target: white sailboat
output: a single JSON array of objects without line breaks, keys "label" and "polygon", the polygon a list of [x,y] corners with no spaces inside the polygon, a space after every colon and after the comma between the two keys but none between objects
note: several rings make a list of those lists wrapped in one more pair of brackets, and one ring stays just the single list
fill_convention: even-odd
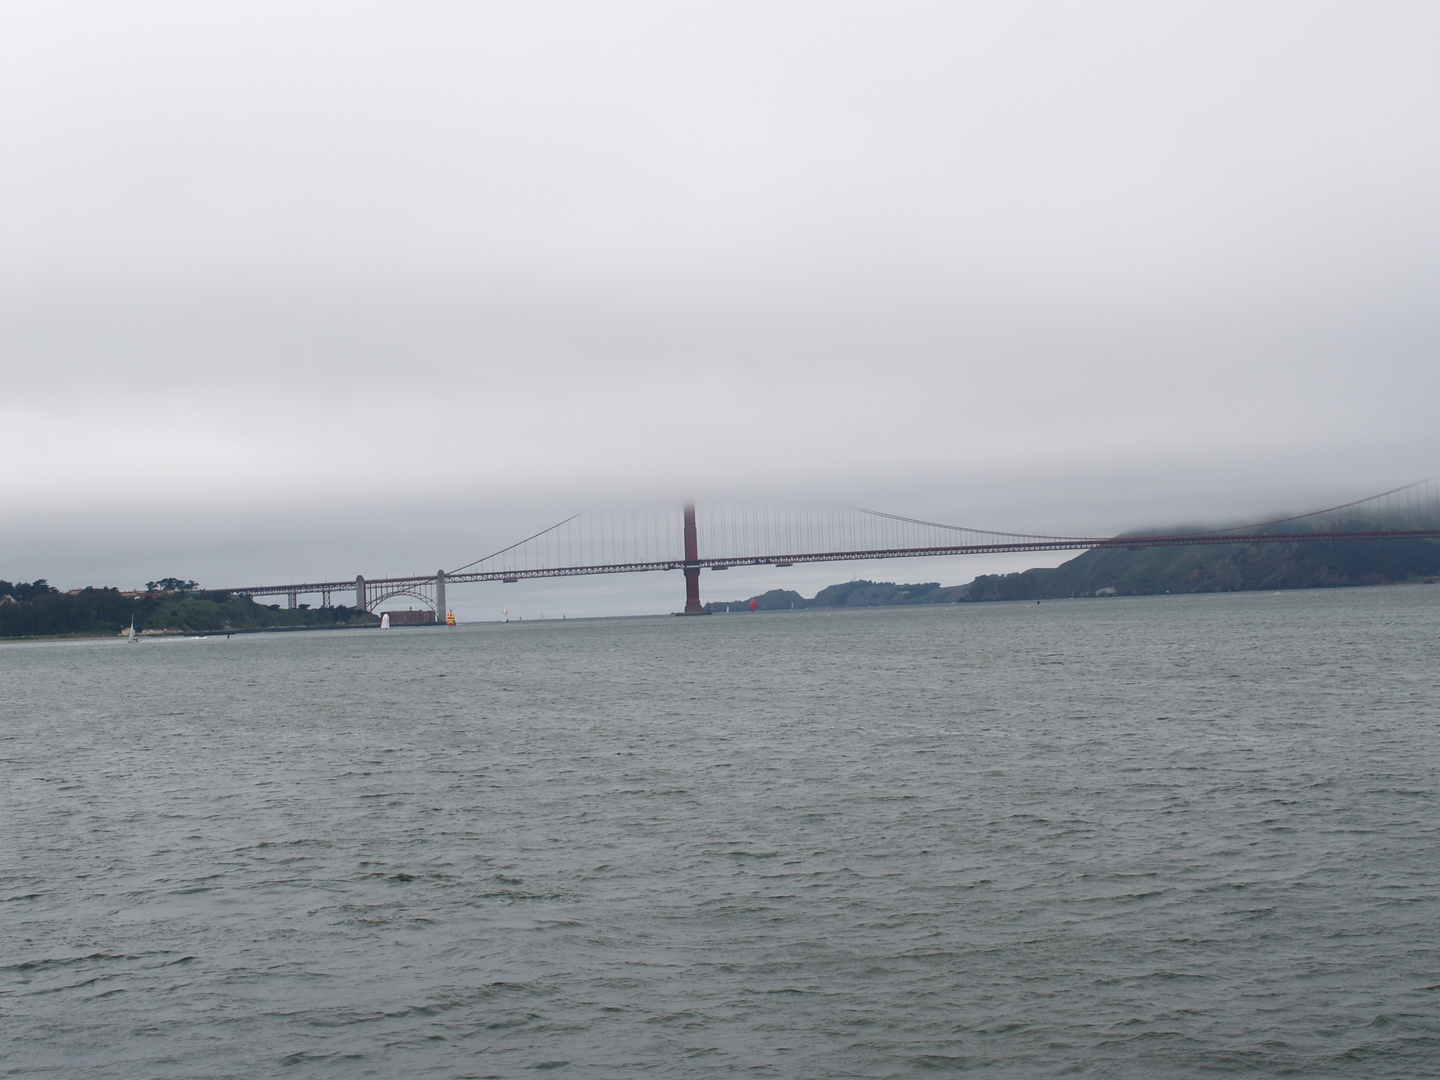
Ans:
[{"label": "white sailboat", "polygon": [[133,615],[132,618],[127,639],[127,643],[134,643],[137,639],[134,624]]},{"label": "white sailboat", "polygon": [[389,629],[390,627],[389,613],[383,613],[380,626],[381,629]]}]

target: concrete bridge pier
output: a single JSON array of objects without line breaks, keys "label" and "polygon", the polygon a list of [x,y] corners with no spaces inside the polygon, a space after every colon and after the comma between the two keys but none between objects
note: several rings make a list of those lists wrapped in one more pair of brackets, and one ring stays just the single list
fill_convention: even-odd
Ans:
[{"label": "concrete bridge pier", "polygon": [[356,599],[355,606],[357,610],[363,611],[367,610],[367,601],[365,580],[362,575],[357,575],[356,582]]},{"label": "concrete bridge pier", "polygon": [[444,570],[437,571],[435,586],[436,621],[441,625],[445,625],[447,611],[445,589],[446,576]]}]

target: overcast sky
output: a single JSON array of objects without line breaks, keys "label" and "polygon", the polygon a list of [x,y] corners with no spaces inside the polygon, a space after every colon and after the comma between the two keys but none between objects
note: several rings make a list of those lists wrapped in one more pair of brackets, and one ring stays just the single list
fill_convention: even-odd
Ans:
[{"label": "overcast sky", "polygon": [[[0,3],[0,419],[5,435],[0,577],[127,585],[170,573],[217,584],[456,566],[580,507],[617,499],[828,497],[988,528],[1083,532],[1303,509],[1440,472],[1440,7],[1433,4],[329,4]],[[925,575],[958,582],[989,566],[956,562]]]}]

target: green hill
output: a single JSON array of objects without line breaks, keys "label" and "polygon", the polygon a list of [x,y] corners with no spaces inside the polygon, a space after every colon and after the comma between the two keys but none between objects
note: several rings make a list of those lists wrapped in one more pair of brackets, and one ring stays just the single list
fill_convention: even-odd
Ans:
[{"label": "green hill", "polygon": [[1265,544],[1203,545],[1161,548],[1090,550],[1056,568],[1041,568],[1008,575],[983,575],[969,585],[969,601],[1047,599],[1104,595],[1134,595],[1340,587],[1432,579],[1440,574],[1440,544],[1429,540],[1352,540],[1348,541]]}]

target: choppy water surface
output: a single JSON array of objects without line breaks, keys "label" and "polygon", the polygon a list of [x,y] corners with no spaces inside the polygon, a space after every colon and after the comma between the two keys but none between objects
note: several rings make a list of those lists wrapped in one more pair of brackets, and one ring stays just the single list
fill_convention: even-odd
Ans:
[{"label": "choppy water surface", "polygon": [[582,1076],[905,1076],[975,1070],[999,1076],[1419,1076],[1440,1073],[1440,837],[1436,825],[1440,588],[1411,588],[677,619],[671,618],[0,647],[0,1075],[129,1077]]}]

